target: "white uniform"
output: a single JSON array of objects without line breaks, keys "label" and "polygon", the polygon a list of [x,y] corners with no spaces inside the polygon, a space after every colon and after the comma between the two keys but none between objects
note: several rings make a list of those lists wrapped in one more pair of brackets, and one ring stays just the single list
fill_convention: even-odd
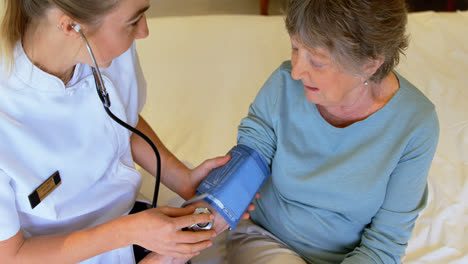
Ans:
[{"label": "white uniform", "polygon": [[[141,177],[134,167],[129,141],[130,132],[112,120],[107,114],[96,92],[95,82],[89,65],[77,64],[73,77],[66,87],[60,79],[44,72],[32,64],[24,52],[20,42],[15,49],[15,65],[10,75],[0,65],[0,241],[10,238],[21,229],[25,237],[29,237],[73,231],[97,225],[128,213],[132,207],[141,184]],[[146,95],[146,83],[143,77],[134,44],[129,50],[114,60],[110,67],[101,71],[111,102],[111,111],[117,116],[131,125],[136,126],[139,114],[144,104]],[[62,184],[32,210],[28,197],[33,191],[56,171],[60,173]],[[83,263],[135,263],[131,246],[126,248],[119,249],[91,258]]]}]

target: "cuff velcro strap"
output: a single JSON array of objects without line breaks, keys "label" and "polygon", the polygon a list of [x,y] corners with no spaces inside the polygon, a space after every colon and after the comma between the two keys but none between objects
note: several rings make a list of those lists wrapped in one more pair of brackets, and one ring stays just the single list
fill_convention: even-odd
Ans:
[{"label": "cuff velcro strap", "polygon": [[257,152],[251,148],[244,145],[237,145],[228,152],[231,156],[230,161],[225,165],[215,169],[210,173],[200,185],[197,190],[197,195],[203,195],[205,200],[218,211],[228,223],[230,228],[234,229],[259,190],[266,180],[270,175],[270,170],[264,158]]}]

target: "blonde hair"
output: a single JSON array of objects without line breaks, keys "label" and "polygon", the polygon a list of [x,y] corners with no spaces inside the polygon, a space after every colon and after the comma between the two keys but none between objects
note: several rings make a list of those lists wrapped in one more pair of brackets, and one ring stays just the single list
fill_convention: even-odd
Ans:
[{"label": "blonde hair", "polygon": [[3,61],[7,65],[7,69],[13,66],[14,62],[14,49],[16,44],[22,37],[28,25],[32,22],[40,19],[44,17],[47,10],[52,7],[57,7],[63,12],[82,24],[87,24],[91,25],[98,24],[101,18],[119,4],[119,0],[3,0],[4,4],[3,11],[3,15],[0,26],[0,55]]},{"label": "blonde hair", "polygon": [[405,34],[407,19],[407,9],[405,0],[287,0],[285,24],[289,34],[299,40],[309,48],[324,48],[330,52],[333,61],[347,70],[360,74],[361,69],[370,60],[376,60],[383,59],[383,63],[380,67],[369,79],[377,83],[383,80],[394,68],[399,62],[399,55],[403,54],[408,45],[408,38]]}]

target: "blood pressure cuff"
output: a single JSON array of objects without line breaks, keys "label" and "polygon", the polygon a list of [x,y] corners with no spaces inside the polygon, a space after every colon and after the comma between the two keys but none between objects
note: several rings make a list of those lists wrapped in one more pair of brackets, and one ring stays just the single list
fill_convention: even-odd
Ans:
[{"label": "blood pressure cuff", "polygon": [[232,229],[234,229],[259,190],[271,173],[269,168],[263,157],[257,152],[251,148],[240,144],[231,149],[228,153],[231,157],[230,161],[226,164],[211,171],[211,172],[200,185],[197,190],[197,195],[202,195],[207,196],[203,199],[216,209],[223,217]]}]

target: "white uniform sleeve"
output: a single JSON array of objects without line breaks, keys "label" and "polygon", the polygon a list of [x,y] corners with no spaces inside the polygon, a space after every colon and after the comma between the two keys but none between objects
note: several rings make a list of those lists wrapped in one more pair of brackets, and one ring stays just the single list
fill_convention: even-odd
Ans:
[{"label": "white uniform sleeve", "polygon": [[15,198],[15,194],[13,189],[10,184],[11,178],[7,175],[0,169],[0,242],[8,239],[15,235],[20,229],[19,219],[16,208]]}]

